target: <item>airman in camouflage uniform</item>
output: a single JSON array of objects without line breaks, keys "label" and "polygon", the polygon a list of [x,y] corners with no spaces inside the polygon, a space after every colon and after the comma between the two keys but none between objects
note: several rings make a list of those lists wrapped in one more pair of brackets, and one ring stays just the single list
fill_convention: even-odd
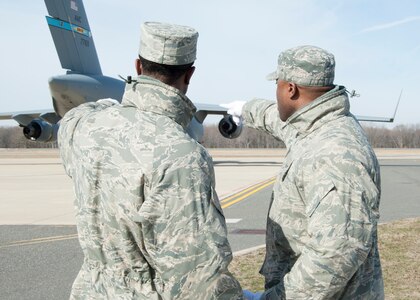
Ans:
[{"label": "airman in camouflage uniform", "polygon": [[[185,95],[196,55],[197,31],[188,27],[158,23],[144,23],[142,27],[142,37],[140,47],[140,58],[136,63],[140,76],[127,86],[121,104],[114,101],[106,100],[83,104],[67,113],[61,121],[58,138],[61,156],[66,172],[74,181],[76,217],[80,243],[84,254],[84,263],[72,287],[71,299],[242,299],[242,289],[227,269],[233,255],[228,241],[225,221],[214,186],[214,175],[212,159],[204,148],[187,134],[186,129],[195,111],[195,106]],[[186,70],[169,85],[160,80],[171,79],[155,70],[151,72],[146,67],[146,61],[156,67],[178,66]]]},{"label": "airman in camouflage uniform", "polygon": [[[377,242],[377,224],[379,216],[380,186],[380,171],[378,162],[365,134],[356,119],[349,111],[349,102],[345,87],[333,84],[335,63],[333,55],[322,49],[311,46],[301,46],[284,51],[279,57],[277,71],[269,75],[269,79],[277,81],[277,95],[278,103],[257,99],[248,102],[243,106],[242,115],[247,125],[267,132],[284,141],[288,150],[282,169],[277,178],[268,215],[266,242],[266,257],[260,273],[265,276],[265,290],[260,299],[384,299],[382,274]],[[300,102],[300,106],[288,107]]]}]

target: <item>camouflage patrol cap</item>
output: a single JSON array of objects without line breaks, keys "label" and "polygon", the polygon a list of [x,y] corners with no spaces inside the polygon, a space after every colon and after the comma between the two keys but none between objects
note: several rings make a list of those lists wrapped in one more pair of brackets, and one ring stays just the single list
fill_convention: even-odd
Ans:
[{"label": "camouflage patrol cap", "polygon": [[196,53],[198,34],[196,30],[190,27],[178,25],[155,22],[147,22],[142,24],[141,29],[141,35],[139,51],[140,56],[150,61],[161,64],[170,65],[183,65],[191,63],[196,59]]},{"label": "camouflage patrol cap", "polygon": [[325,86],[332,85],[334,81],[335,65],[335,60],[333,55],[325,50],[318,47],[305,45],[285,50],[279,56],[277,70],[267,76],[267,80],[282,80],[305,86]]}]

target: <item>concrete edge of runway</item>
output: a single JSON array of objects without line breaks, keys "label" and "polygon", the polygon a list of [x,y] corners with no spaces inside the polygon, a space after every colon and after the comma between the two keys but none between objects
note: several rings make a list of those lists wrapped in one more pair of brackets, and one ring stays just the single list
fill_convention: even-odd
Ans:
[{"label": "concrete edge of runway", "polygon": [[233,255],[235,257],[242,256],[250,253],[260,249],[263,248],[265,248],[266,244],[263,244],[249,248],[234,252]]}]

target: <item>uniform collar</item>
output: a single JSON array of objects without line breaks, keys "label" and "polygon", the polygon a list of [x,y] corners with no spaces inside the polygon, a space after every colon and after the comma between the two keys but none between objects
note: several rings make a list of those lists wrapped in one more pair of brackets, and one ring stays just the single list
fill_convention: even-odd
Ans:
[{"label": "uniform collar", "polygon": [[189,98],[182,93],[177,89],[149,76],[140,75],[140,76],[130,84],[126,83],[125,91],[122,102],[123,105],[134,106],[141,110],[167,116],[185,128],[187,127],[196,111],[196,108]]},{"label": "uniform collar", "polygon": [[285,135],[285,142],[289,147],[296,140],[304,137],[316,130],[323,125],[342,116],[348,115],[349,113],[350,106],[346,90],[344,86],[336,86],[330,91],[321,96],[296,112],[286,120],[284,125]]}]

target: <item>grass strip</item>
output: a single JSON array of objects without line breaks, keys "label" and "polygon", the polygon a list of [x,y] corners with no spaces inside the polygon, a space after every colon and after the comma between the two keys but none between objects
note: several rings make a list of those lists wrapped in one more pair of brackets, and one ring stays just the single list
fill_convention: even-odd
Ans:
[{"label": "grass strip", "polygon": [[[381,259],[384,281],[386,299],[420,299],[420,218],[401,220],[379,225],[378,230],[379,248]],[[229,269],[239,281],[244,289],[255,291],[259,291],[263,290],[264,282],[264,278],[258,273],[264,259],[265,253],[265,248],[243,255],[234,257]]]}]

